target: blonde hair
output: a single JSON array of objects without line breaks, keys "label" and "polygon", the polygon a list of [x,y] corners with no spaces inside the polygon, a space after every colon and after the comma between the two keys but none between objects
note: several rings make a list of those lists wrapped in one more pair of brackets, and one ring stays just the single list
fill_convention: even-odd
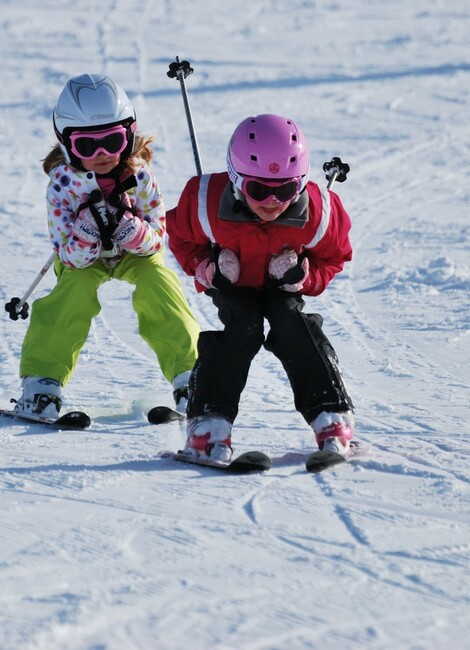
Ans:
[{"label": "blonde hair", "polygon": [[[120,163],[122,167],[123,171],[128,171],[134,174],[142,163],[149,164],[153,157],[153,151],[151,144],[155,138],[152,137],[135,134],[135,138],[133,151],[130,158]],[[59,144],[56,144],[42,161],[43,170],[47,175],[60,164],[66,163],[64,154]]]}]

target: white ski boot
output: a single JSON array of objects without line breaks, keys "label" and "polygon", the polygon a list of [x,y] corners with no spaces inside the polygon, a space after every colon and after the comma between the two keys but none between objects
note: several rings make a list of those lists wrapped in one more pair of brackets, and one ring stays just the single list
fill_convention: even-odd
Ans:
[{"label": "white ski boot", "polygon": [[62,392],[60,382],[47,377],[35,376],[28,376],[23,378],[22,383],[23,392],[21,397],[16,402],[14,408],[18,413],[39,415],[50,418],[58,418],[62,403]]},{"label": "white ski boot", "polygon": [[354,435],[353,426],[354,428],[354,418],[351,412],[334,413],[330,412],[321,412],[311,424],[314,432],[319,449],[324,450],[333,451],[340,454],[345,457],[347,455],[351,441]]},{"label": "white ski boot", "polygon": [[188,421],[187,432],[187,439],[183,452],[197,458],[209,459],[213,461],[224,463],[229,463],[232,457],[231,436],[232,423],[220,415],[212,414],[195,417]]}]

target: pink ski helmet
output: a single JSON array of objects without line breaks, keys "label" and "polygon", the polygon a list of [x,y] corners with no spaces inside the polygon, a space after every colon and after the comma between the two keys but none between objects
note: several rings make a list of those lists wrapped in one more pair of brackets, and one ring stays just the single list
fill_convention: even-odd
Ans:
[{"label": "pink ski helmet", "polygon": [[305,187],[308,179],[309,167],[309,156],[306,139],[301,130],[291,119],[272,114],[262,114],[246,118],[240,123],[235,130],[229,143],[227,155],[227,163],[230,180],[241,190],[241,181],[243,176],[251,176],[273,180],[298,177],[302,178],[301,190]]}]

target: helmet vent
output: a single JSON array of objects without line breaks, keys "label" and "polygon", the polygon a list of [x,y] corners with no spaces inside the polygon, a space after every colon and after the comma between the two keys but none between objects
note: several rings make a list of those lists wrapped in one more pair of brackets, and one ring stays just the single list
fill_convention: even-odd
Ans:
[{"label": "helmet vent", "polygon": [[251,140],[255,140],[255,136],[254,132],[250,132],[249,135],[249,139]]},{"label": "helmet vent", "polygon": [[296,160],[296,156],[294,156],[290,158],[290,163],[294,163]]},{"label": "helmet vent", "polygon": [[253,154],[250,157],[251,160],[256,162],[257,160],[257,156]]},{"label": "helmet vent", "polygon": [[297,137],[296,134],[292,134],[292,141],[295,142],[297,141]]}]

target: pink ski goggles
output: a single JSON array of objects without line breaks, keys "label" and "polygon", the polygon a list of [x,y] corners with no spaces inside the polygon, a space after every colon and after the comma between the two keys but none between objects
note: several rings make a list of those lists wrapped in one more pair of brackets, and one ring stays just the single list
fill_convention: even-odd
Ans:
[{"label": "pink ski goggles", "polygon": [[277,203],[284,204],[293,200],[300,193],[302,177],[296,177],[288,179],[274,180],[263,179],[247,176],[243,176],[241,184],[240,190],[253,201],[258,204],[263,204],[273,197]]},{"label": "pink ski goggles", "polygon": [[127,129],[122,125],[118,125],[109,129],[101,131],[78,131],[74,132],[69,136],[72,153],[79,158],[85,160],[91,160],[95,158],[102,152],[109,156],[115,156],[121,154],[125,149],[128,143]]}]

